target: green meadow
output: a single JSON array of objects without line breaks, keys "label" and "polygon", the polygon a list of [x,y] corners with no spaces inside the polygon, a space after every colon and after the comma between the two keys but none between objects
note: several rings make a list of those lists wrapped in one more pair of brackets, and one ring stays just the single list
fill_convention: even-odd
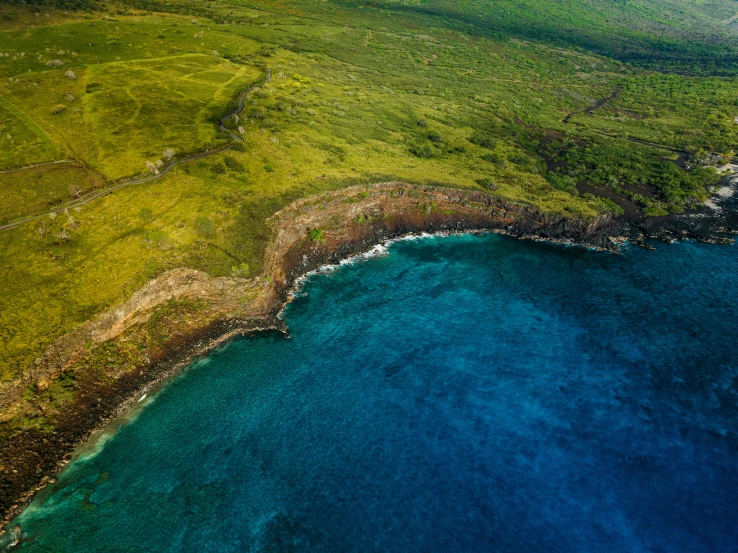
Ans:
[{"label": "green meadow", "polygon": [[85,193],[99,188],[104,182],[98,175],[72,162],[54,163],[49,162],[33,169],[0,173],[0,187],[2,194],[0,201],[0,222],[6,221],[19,216],[26,216],[49,210],[69,198],[81,197]]},{"label": "green meadow", "polygon": [[[0,380],[10,380],[29,367],[55,339],[132,294],[149,279],[170,268],[189,267],[220,275],[259,276],[269,235],[268,216],[297,198],[346,186],[392,180],[477,189],[548,212],[592,220],[601,214],[655,216],[687,210],[706,198],[718,179],[710,167],[688,172],[674,166],[675,153],[632,141],[636,138],[666,147],[730,155],[737,139],[738,85],[734,77],[702,73],[730,72],[730,42],[713,33],[717,46],[698,38],[730,17],[727,2],[695,5],[678,2],[686,18],[658,15],[661,0],[636,4],[641,26],[605,25],[610,8],[621,14],[628,8],[603,6],[594,12],[561,14],[548,3],[535,2],[518,22],[523,3],[507,3],[507,12],[492,2],[398,1],[377,2],[132,2],[88,4],[74,12],[45,4],[0,6],[0,225],[33,214],[41,217],[0,233]],[[185,163],[160,178],[122,188],[82,206],[63,209],[67,203],[131,177],[153,174],[169,162],[224,147],[229,150]],[[217,121],[232,109],[238,96],[258,84],[227,129],[243,139],[239,143],[218,129]],[[649,25],[665,27],[673,48],[648,42]],[[727,54],[709,63],[704,54],[711,47]],[[586,110],[617,90],[619,94],[596,109]],[[16,170],[30,165],[62,160],[69,162]],[[638,53],[651,53],[652,63],[639,62]],[[272,70],[272,81],[263,84],[267,68]]]}]

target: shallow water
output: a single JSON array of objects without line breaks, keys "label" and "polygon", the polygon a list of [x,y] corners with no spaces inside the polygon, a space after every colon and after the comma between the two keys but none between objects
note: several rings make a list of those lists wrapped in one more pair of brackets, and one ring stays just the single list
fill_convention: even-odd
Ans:
[{"label": "shallow water", "polygon": [[100,448],[79,459],[17,520],[28,535],[23,548],[32,551],[274,551],[422,551],[731,553],[738,551],[738,249],[686,243],[660,247],[654,253],[632,248],[621,256],[526,242],[494,235],[433,238],[395,243],[389,254],[311,278],[284,314],[293,338],[271,336],[235,341],[176,378]]}]

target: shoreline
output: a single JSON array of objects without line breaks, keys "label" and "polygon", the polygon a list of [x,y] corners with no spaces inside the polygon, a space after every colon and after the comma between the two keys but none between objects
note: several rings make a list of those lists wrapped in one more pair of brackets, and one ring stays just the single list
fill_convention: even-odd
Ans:
[{"label": "shoreline", "polygon": [[[372,249],[415,237],[494,233],[516,238],[618,253],[622,244],[629,242],[641,246],[644,236],[630,234],[622,223],[607,218],[586,222],[538,213],[524,206],[510,204],[480,192],[398,183],[382,183],[371,187],[359,186],[297,201],[272,216],[273,237],[265,253],[265,275],[274,280],[269,283],[222,277],[223,281],[183,273],[190,288],[171,286],[170,295],[158,296],[142,307],[134,305],[129,313],[109,322],[111,329],[103,332],[92,324],[91,331],[100,334],[100,344],[134,341],[150,316],[165,301],[187,296],[194,285],[208,302],[225,290],[234,294],[251,294],[253,301],[244,312],[235,314],[227,297],[224,305],[218,304],[204,315],[194,316],[192,329],[161,345],[162,355],[147,357],[147,364],[118,378],[103,397],[104,405],[100,405],[100,386],[92,388],[92,395],[80,392],[66,425],[55,431],[61,437],[42,453],[45,466],[37,478],[18,479],[5,494],[0,535],[9,530],[5,527],[25,509],[39,491],[56,481],[56,477],[69,463],[78,447],[87,442],[94,433],[105,429],[131,409],[142,396],[158,388],[196,360],[236,337],[276,331],[290,336],[282,317],[287,306],[309,277],[327,266],[339,266],[366,255]],[[60,374],[90,353],[78,351],[83,334],[67,344],[70,351],[60,356],[61,365],[50,368]],[[9,438],[21,453],[46,440],[42,433],[20,433]],[[343,222],[327,229],[325,241],[312,241],[306,238],[306,229],[321,228],[339,213]],[[26,458],[17,456],[19,469],[36,462],[38,457]],[[428,199],[440,204],[429,210]],[[210,296],[202,294],[202,289],[209,287]]]},{"label": "shoreline", "polygon": [[576,247],[598,252],[619,253],[619,251],[596,247],[586,246],[570,241],[541,239],[537,237],[514,236],[506,231],[498,229],[469,229],[463,231],[409,232],[400,236],[385,239],[373,245],[369,250],[353,253],[334,263],[326,264],[297,276],[285,291],[286,299],[282,300],[279,312],[264,319],[264,326],[252,326],[248,324],[242,327],[230,329],[223,332],[215,331],[212,336],[201,339],[186,350],[186,354],[157,376],[140,387],[130,391],[125,399],[120,402],[113,413],[100,419],[99,424],[89,429],[58,462],[52,475],[44,476],[41,482],[17,501],[18,505],[11,512],[5,513],[0,521],[0,537],[9,531],[7,526],[24,511],[41,491],[56,483],[58,477],[74,459],[79,448],[88,443],[95,433],[104,433],[133,410],[140,401],[156,393],[188,367],[211,354],[218,348],[236,339],[274,332],[280,333],[286,338],[290,338],[289,329],[283,318],[286,309],[307,282],[310,277],[337,270],[346,265],[377,256],[382,254],[367,255],[380,246],[385,253],[389,247],[398,242],[428,238],[496,234],[515,239],[535,241],[565,247]]},{"label": "shoreline", "polygon": [[17,501],[18,506],[10,512],[4,513],[0,525],[0,536],[4,535],[8,530],[7,526],[28,507],[37,494],[49,486],[54,484],[61,473],[75,458],[75,454],[80,447],[89,442],[90,438],[96,433],[104,433],[118,421],[122,420],[138,403],[146,397],[156,393],[186,368],[198,360],[211,354],[219,347],[238,337],[242,337],[272,332],[279,332],[287,336],[284,325],[273,324],[262,327],[230,329],[224,333],[216,334],[205,343],[190,349],[182,359],[175,362],[156,377],[147,382],[137,389],[131,390],[126,398],[119,403],[114,413],[100,419],[99,424],[88,429],[85,434],[57,463],[53,473],[43,477],[41,482],[34,488],[28,491]]},{"label": "shoreline", "polygon": [[[461,231],[439,231],[430,233],[426,232],[412,232],[396,237],[384,239],[365,251],[351,254],[337,262],[329,263],[308,271],[296,277],[291,285],[285,292],[287,296],[275,318],[281,321],[288,306],[301,291],[304,286],[311,277],[336,271],[342,267],[383,255],[387,254],[390,247],[398,242],[420,240],[430,238],[440,238],[462,236],[479,236],[493,234],[504,236],[513,239],[531,241],[564,247],[573,247],[580,248],[595,252],[604,253],[621,254],[620,248],[623,244],[617,242],[615,249],[584,245],[570,241],[550,239],[543,239],[533,236],[516,236],[500,229],[486,229],[480,228]],[[285,331],[289,337],[288,331],[289,327],[285,327]],[[375,249],[380,251],[372,253]]]}]

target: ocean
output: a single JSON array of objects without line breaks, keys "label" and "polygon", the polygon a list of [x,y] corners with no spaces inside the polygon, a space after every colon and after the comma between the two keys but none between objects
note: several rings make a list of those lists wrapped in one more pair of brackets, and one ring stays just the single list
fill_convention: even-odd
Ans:
[{"label": "ocean", "polygon": [[87,447],[11,526],[21,524],[24,551],[73,552],[469,552],[544,553],[606,552],[738,553],[738,248],[685,242],[646,251],[632,246],[621,255],[519,240],[492,234],[433,237],[395,242],[379,255],[310,276],[283,313],[291,337],[275,333],[235,340],[193,364],[143,401],[128,421]]}]

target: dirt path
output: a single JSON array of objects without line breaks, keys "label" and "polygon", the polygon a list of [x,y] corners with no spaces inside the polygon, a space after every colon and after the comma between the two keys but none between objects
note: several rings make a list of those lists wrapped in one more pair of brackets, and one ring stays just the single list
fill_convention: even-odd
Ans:
[{"label": "dirt path", "polygon": [[267,69],[267,73],[264,81],[259,85],[255,86],[241,94],[238,100],[237,108],[219,121],[218,126],[220,130],[229,134],[234,141],[239,142],[243,141],[240,136],[228,130],[225,126],[226,122],[240,114],[243,110],[246,97],[258,87],[271,81],[272,73],[272,69]]},{"label": "dirt path", "polygon": [[[63,212],[64,210],[81,206],[121,188],[129,185],[145,183],[162,177],[168,173],[175,167],[182,164],[212,156],[223,152],[229,149],[230,145],[221,148],[192,155],[182,159],[171,162],[154,175],[143,177],[126,179],[119,181],[104,189],[95,191],[80,199],[65,203],[47,212],[22,218],[0,226],[0,231],[15,228],[25,223]],[[224,126],[225,122],[241,113],[244,107],[246,97],[256,89],[271,81],[272,73],[271,69],[267,69],[266,75],[264,80],[243,92],[239,98],[237,108],[220,120],[217,125],[221,131],[228,132],[232,139],[237,142],[243,142],[241,137],[231,132]],[[35,167],[36,166],[30,166],[25,169]]]},{"label": "dirt path", "polygon": [[621,89],[618,85],[610,95],[602,98],[598,100],[593,104],[581,110],[577,110],[569,113],[562,119],[562,123],[568,124],[569,119],[576,115],[583,113],[591,113],[605,105],[607,102],[615,100],[620,93]]}]

